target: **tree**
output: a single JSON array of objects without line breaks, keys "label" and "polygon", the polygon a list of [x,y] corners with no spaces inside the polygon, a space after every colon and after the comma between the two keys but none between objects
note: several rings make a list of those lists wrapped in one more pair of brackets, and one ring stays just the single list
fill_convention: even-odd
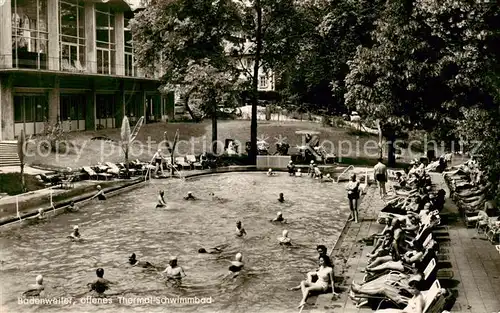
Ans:
[{"label": "tree", "polygon": [[212,122],[212,152],[217,154],[217,144],[218,140],[217,133],[217,123],[219,107],[229,107],[236,106],[237,102],[236,98],[239,91],[240,85],[238,80],[239,72],[235,70],[231,71],[231,69],[224,70],[218,69],[211,65],[209,59],[203,59],[196,62],[192,61],[187,67],[185,74],[174,79],[176,85],[168,84],[164,88],[171,90],[177,90],[182,98],[196,97],[202,104],[201,108],[205,114],[211,118]]},{"label": "tree", "polygon": [[128,120],[127,116],[124,116],[122,121],[121,132],[121,145],[124,152],[125,157],[126,175],[129,178],[129,162],[128,158],[130,146],[137,136],[142,125],[144,121],[144,115],[140,118],[134,127],[133,131],[131,132],[129,120]]},{"label": "tree", "polygon": [[234,90],[239,74],[238,70],[227,50],[227,46],[240,40],[233,35],[241,30],[238,6],[230,0],[202,1],[185,0],[171,1],[164,0],[151,3],[145,10],[137,14],[131,22],[131,28],[138,65],[150,73],[155,73],[160,67],[163,73],[161,78],[165,90],[178,92],[187,102],[189,97],[196,96],[204,102],[202,108],[212,119],[212,134],[214,153],[216,148],[217,134],[217,107],[231,101],[224,101],[230,97],[226,95]]}]

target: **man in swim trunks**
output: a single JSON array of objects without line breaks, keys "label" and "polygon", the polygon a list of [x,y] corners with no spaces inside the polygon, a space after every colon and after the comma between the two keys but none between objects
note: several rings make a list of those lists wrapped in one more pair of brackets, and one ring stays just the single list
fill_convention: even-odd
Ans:
[{"label": "man in swim trunks", "polygon": [[159,169],[162,175],[164,175],[162,166],[163,158],[163,157],[161,153],[161,149],[158,149],[156,153],[155,153],[153,157],[155,164],[155,175],[156,177],[157,173]]},{"label": "man in swim trunks", "polygon": [[241,237],[245,235],[247,235],[246,231],[242,226],[242,225],[241,221],[237,221],[236,224],[237,229],[236,232],[236,236]]},{"label": "man in swim trunks", "polygon": [[169,279],[180,279],[186,276],[185,272],[184,272],[183,268],[177,265],[177,257],[173,256],[174,257],[171,257],[169,261],[169,265],[162,273],[166,274],[166,278]]},{"label": "man in swim trunks", "polygon": [[379,191],[379,193],[382,200],[386,195],[386,190],[385,185],[387,181],[387,169],[386,165],[382,163],[383,159],[379,158],[377,163],[374,167],[374,178],[377,182]]},{"label": "man in swim trunks", "polygon": [[94,291],[100,294],[104,293],[108,288],[109,290],[109,285],[113,283],[108,280],[103,278],[104,273],[104,269],[100,268],[96,269],[96,274],[98,278],[93,282],[88,284],[88,287],[90,284],[91,290],[92,291]]}]

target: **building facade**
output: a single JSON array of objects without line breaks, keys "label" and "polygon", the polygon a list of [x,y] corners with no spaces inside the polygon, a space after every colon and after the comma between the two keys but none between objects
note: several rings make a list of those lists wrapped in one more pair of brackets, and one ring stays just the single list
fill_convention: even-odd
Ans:
[{"label": "building facade", "polygon": [[67,131],[90,130],[121,127],[122,116],[126,115],[133,121],[144,115],[147,123],[162,121],[174,114],[174,96],[161,96],[158,90],[159,80],[143,75],[135,65],[128,22],[134,15],[127,3],[122,0],[110,0],[105,3],[90,0],[0,0],[0,140],[13,140],[24,128],[26,135],[42,133],[46,121],[52,125],[59,121]]}]

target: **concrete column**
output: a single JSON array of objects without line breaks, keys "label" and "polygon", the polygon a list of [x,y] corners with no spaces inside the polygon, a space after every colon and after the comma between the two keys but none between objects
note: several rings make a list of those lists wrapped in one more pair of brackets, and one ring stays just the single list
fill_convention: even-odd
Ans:
[{"label": "concrete column", "polygon": [[86,68],[88,72],[93,73],[97,73],[97,63],[96,40],[96,31],[95,8],[95,4],[91,2],[86,1],[84,6],[85,16],[85,27],[86,49]]},{"label": "concrete column", "polygon": [[60,56],[59,33],[59,19],[58,0],[48,0],[48,70],[60,70]]},{"label": "concrete column", "polygon": [[125,104],[126,99],[125,98],[124,82],[122,80],[120,83],[119,91],[115,92],[116,106],[115,122],[116,128],[120,128],[122,123],[122,121],[126,111]]},{"label": "concrete column", "polygon": [[85,109],[86,115],[85,120],[86,130],[95,130],[96,113],[96,107],[95,103],[96,101],[96,97],[95,86],[92,86],[92,90],[87,92],[86,95],[86,111]]},{"label": "concrete column", "polygon": [[14,140],[14,106],[12,86],[12,77],[9,75],[5,76],[0,76],[0,121],[1,125],[0,130],[0,140]]},{"label": "concrete column", "polygon": [[115,56],[115,75],[125,75],[125,49],[124,26],[124,12],[116,12],[115,15]]},{"label": "concrete column", "polygon": [[[139,91],[138,96],[139,102],[142,109],[142,116],[144,116],[144,123],[145,125],[148,119],[147,105],[146,100],[146,94],[142,87],[140,93]],[[139,119],[140,117],[141,116],[136,117]]]},{"label": "concrete column", "polygon": [[0,0],[0,63],[0,69],[5,68],[12,68],[12,19],[11,0]]},{"label": "concrete column", "polygon": [[48,103],[49,107],[48,108],[49,122],[51,125],[55,125],[60,119],[60,89],[59,78],[56,77],[54,83],[54,87],[49,90],[48,95]]}]

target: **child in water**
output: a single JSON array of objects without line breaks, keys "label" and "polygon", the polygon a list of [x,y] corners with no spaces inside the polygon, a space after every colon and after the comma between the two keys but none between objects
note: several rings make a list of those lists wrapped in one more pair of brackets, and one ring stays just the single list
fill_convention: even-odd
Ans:
[{"label": "child in water", "polygon": [[245,230],[242,226],[242,225],[241,221],[237,221],[236,224],[237,229],[236,236],[241,237],[248,234],[246,232]]},{"label": "child in water", "polygon": [[163,190],[159,192],[158,198],[158,202],[156,206],[156,208],[165,207],[166,205],[166,201],[164,199],[164,192]]}]

